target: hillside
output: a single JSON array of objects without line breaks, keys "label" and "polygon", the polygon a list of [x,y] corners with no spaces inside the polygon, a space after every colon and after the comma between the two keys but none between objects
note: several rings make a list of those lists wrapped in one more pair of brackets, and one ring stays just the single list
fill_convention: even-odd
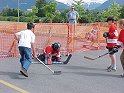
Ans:
[{"label": "hillside", "polygon": [[[105,2],[94,10],[100,10],[98,11],[103,10],[109,7],[110,5],[111,7],[112,1],[112,0],[109,0]],[[124,0],[114,0],[114,1],[120,5],[124,5]]]},{"label": "hillside", "polygon": [[[11,8],[15,8],[15,10],[18,6],[18,4],[17,0],[0,0],[0,10],[4,9],[2,8],[8,8],[6,7]],[[33,5],[34,7],[36,0],[20,0],[20,2],[19,6],[21,10],[24,10],[31,9]],[[58,6],[57,4],[57,9],[59,10],[63,9],[68,8],[68,6],[60,2],[58,2],[54,0],[45,0],[48,2],[53,1],[57,2]]]},{"label": "hillside", "polygon": [[[109,0],[103,3],[104,4],[94,2],[90,3],[85,3],[84,5],[85,9],[92,10],[96,10],[100,11],[105,9],[109,7],[112,3],[112,0]],[[8,8],[6,7],[10,8],[14,8],[17,9],[18,6],[17,3],[18,5],[17,1],[19,0],[0,0],[0,10],[4,9],[2,8]],[[21,10],[24,10],[31,9],[33,5],[34,7],[36,0],[20,0],[20,2],[19,6]],[[47,2],[54,1],[58,3],[56,4],[58,4],[56,8],[58,9],[56,10],[60,10],[68,8],[69,6],[63,3],[59,2],[55,0],[46,0]],[[115,0],[115,2],[121,5],[124,5],[124,0]]]},{"label": "hillside", "polygon": [[92,2],[90,3],[84,3],[85,10],[86,9],[91,10],[95,9],[95,8],[100,6],[101,4],[102,3]]}]

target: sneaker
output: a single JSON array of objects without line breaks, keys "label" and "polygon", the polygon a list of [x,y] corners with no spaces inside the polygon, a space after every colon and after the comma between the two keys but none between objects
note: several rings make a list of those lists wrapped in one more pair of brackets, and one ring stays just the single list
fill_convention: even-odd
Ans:
[{"label": "sneaker", "polygon": [[124,77],[124,73],[119,76]]},{"label": "sneaker", "polygon": [[60,61],[53,61],[52,64],[62,64],[62,62]]},{"label": "sneaker", "polygon": [[113,71],[117,71],[117,68],[112,68]]},{"label": "sneaker", "polygon": [[28,77],[28,74],[26,69],[22,67],[20,71],[20,73],[26,77]]}]

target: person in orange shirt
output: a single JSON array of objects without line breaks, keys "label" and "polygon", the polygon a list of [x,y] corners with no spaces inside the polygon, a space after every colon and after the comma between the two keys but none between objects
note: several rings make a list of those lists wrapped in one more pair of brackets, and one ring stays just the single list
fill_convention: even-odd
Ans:
[{"label": "person in orange shirt", "polygon": [[47,46],[44,50],[43,54],[38,54],[37,58],[38,58],[45,63],[45,64],[50,65],[54,62],[59,62],[61,58],[60,53],[60,47],[61,47],[60,43],[54,43],[51,45]]},{"label": "person in orange shirt", "polygon": [[[124,19],[120,19],[119,22],[119,28],[121,28],[121,31],[120,31],[118,39],[117,44],[112,50],[113,53],[119,52],[118,51],[120,47],[124,47]],[[123,72],[121,76],[124,77],[124,48],[123,50],[120,57],[121,63],[123,70]]]},{"label": "person in orange shirt", "polygon": [[109,67],[107,69],[108,72],[113,71],[111,70],[116,71],[117,70],[116,63],[116,57],[115,53],[111,52],[113,48],[114,48],[117,43],[118,34],[116,25],[114,23],[114,18],[115,17],[111,16],[107,18],[107,23],[108,21],[109,29],[107,33],[106,31],[103,35],[104,38],[106,38],[106,42],[107,44],[106,48],[107,48],[109,52],[109,56],[111,59],[111,63]]}]

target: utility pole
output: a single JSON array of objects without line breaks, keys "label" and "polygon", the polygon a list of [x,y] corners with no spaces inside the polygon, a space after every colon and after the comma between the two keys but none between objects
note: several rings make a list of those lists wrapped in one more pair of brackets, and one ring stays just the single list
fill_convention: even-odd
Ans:
[{"label": "utility pole", "polygon": [[19,21],[19,6],[20,0],[18,0],[17,7],[18,5],[18,23]]}]

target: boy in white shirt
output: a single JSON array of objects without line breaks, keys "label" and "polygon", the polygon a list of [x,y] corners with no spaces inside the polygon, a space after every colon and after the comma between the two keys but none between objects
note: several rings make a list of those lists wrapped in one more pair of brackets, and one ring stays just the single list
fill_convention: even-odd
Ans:
[{"label": "boy in white shirt", "polygon": [[21,56],[20,60],[21,66],[22,67],[20,71],[20,73],[26,77],[28,77],[28,75],[27,71],[32,62],[32,53],[35,57],[34,46],[35,38],[35,34],[33,33],[34,29],[34,24],[32,23],[28,23],[27,25],[27,29],[25,30],[20,31],[20,32],[15,33],[15,37],[18,42],[18,48]]}]

